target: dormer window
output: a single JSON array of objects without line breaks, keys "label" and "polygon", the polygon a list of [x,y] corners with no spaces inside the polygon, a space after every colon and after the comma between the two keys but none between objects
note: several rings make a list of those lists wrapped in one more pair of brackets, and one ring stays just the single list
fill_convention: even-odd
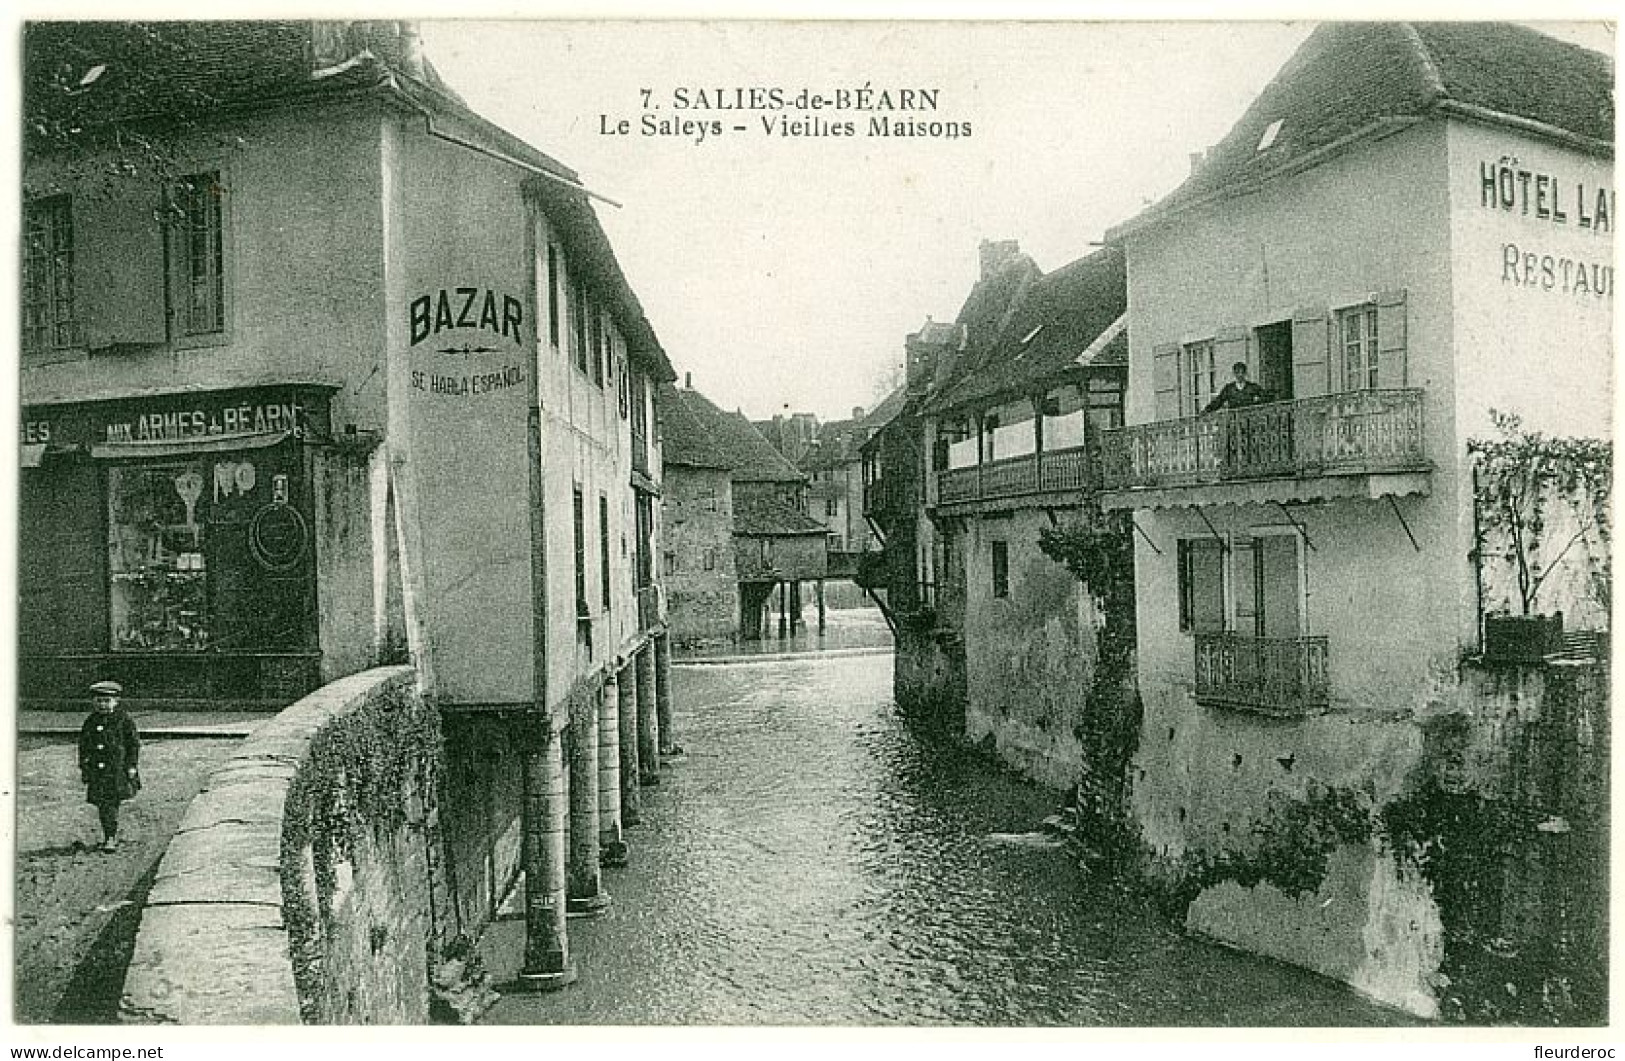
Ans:
[{"label": "dormer window", "polygon": [[1274,145],[1283,127],[1284,119],[1277,119],[1268,125],[1262,135],[1254,152],[1261,153]]}]

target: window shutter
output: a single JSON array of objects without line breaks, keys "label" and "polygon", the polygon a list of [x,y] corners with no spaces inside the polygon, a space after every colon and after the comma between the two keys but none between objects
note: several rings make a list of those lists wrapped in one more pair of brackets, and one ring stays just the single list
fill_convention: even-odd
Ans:
[{"label": "window shutter", "polygon": [[1180,417],[1180,399],[1179,346],[1175,344],[1161,344],[1153,348],[1153,386],[1155,398],[1155,420],[1171,420]]},{"label": "window shutter", "polygon": [[1326,394],[1330,390],[1328,368],[1328,327],[1326,310],[1319,308],[1305,308],[1295,311],[1292,321],[1293,394],[1296,399]]},{"label": "window shutter", "polygon": [[161,197],[156,187],[131,181],[126,185],[116,180],[108,194],[76,197],[73,206],[75,212],[74,253],[78,274],[76,281],[78,309],[87,348],[100,349],[119,344],[159,344],[166,343],[164,237],[159,222]]},{"label": "window shutter", "polygon": [[1399,388],[1407,386],[1407,338],[1406,291],[1399,290],[1380,293],[1377,297],[1378,370],[1378,386],[1382,388]]},{"label": "window shutter", "polygon": [[1229,327],[1217,331],[1214,342],[1215,368],[1220,380],[1228,383],[1231,378],[1231,366],[1238,361],[1247,364],[1250,379],[1255,381],[1259,378],[1258,367],[1254,362],[1250,349],[1248,329],[1242,327]]}]

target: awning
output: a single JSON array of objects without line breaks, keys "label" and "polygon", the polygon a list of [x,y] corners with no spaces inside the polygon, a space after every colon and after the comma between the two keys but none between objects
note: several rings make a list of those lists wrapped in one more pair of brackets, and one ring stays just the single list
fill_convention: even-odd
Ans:
[{"label": "awning", "polygon": [[1407,472],[1258,480],[1104,491],[1098,496],[1102,510],[1135,510],[1320,501],[1343,499],[1374,499],[1430,494],[1430,472]]},{"label": "awning", "polygon": [[92,457],[98,459],[121,459],[183,457],[203,454],[266,448],[280,443],[290,437],[290,432],[278,431],[231,435],[208,435],[174,440],[106,443],[91,445],[90,452]]}]

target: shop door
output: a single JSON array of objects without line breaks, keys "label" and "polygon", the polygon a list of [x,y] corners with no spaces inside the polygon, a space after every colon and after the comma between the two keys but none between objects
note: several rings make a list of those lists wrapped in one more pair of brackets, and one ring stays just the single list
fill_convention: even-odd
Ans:
[{"label": "shop door", "polygon": [[105,502],[97,467],[89,462],[62,460],[22,471],[18,530],[19,646],[23,655],[105,651],[108,645]]},{"label": "shop door", "polygon": [[312,600],[313,544],[294,457],[279,453],[274,457],[261,450],[249,460],[217,462],[217,481],[237,483],[237,491],[222,489],[211,510],[207,544],[213,647],[221,651],[266,652],[298,651],[311,647],[314,631]]}]

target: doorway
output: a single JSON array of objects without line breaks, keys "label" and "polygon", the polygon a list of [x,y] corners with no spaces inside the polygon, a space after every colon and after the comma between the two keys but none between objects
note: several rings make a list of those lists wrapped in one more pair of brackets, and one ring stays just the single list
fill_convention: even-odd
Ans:
[{"label": "doorway", "polygon": [[1259,384],[1266,391],[1273,402],[1293,399],[1292,342],[1292,326],[1289,320],[1261,326],[1255,329],[1259,354]]}]

